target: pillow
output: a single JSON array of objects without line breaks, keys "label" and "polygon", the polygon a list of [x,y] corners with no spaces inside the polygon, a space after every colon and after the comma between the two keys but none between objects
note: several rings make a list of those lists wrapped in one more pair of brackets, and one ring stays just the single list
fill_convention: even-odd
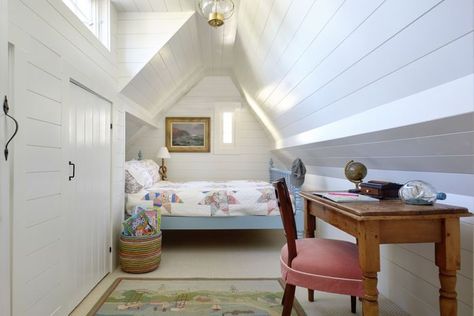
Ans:
[{"label": "pillow", "polygon": [[155,183],[160,182],[161,178],[159,171],[159,165],[154,161],[150,159],[145,160],[141,161],[143,166],[145,169],[150,175],[154,184]]},{"label": "pillow", "polygon": [[143,189],[143,185],[139,184],[136,179],[132,176],[128,170],[125,170],[125,193],[130,194],[132,193],[133,194],[138,192]]},{"label": "pillow", "polygon": [[152,177],[145,167],[143,161],[131,160],[133,161],[129,161],[125,162],[125,170],[129,172],[131,176],[135,179],[137,183],[141,185],[145,188],[152,186],[154,182],[153,181]]}]

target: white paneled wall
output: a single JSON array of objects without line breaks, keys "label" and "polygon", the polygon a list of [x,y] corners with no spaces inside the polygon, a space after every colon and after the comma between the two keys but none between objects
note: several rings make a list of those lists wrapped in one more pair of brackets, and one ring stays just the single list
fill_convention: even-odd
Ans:
[{"label": "white paneled wall", "polygon": [[[281,4],[281,0],[276,0],[274,7],[282,7],[288,11],[283,15],[277,36],[272,32],[255,32],[251,13],[258,9],[259,2],[247,2],[242,6],[237,45],[239,67],[235,67],[236,74],[244,89],[250,92],[272,120],[275,128],[279,130],[283,139],[300,136],[307,144],[315,141],[304,132],[407,96],[470,74],[473,68],[472,29],[472,1],[439,0],[409,1],[381,1],[345,2],[340,5],[335,1],[295,1],[289,6]],[[294,10],[303,10],[303,19],[295,19]],[[262,14],[274,14],[269,10]],[[441,67],[432,67],[435,63]]]},{"label": "white paneled wall", "polygon": [[[4,259],[0,261],[0,314],[5,315],[10,315],[10,284],[9,280],[10,276],[10,259],[11,255],[10,240],[10,218],[9,183],[9,165],[1,156],[0,163],[0,252]],[[0,99],[7,93],[8,85],[7,81],[8,79],[8,62],[7,58],[8,52],[8,37],[7,28],[8,30],[7,4],[7,0],[0,0],[0,69],[5,70],[0,72]],[[7,120],[2,111],[0,111],[0,144],[5,144],[8,133],[12,129],[7,129]]]},{"label": "white paneled wall", "polygon": [[23,34],[11,24],[9,33],[15,37],[13,80],[14,91],[12,96],[15,101],[16,114],[20,127],[14,153],[11,158],[13,162],[13,229],[12,233],[13,243],[12,277],[13,291],[13,313],[18,315],[37,314],[49,314],[63,309],[62,295],[67,287],[62,281],[67,263],[62,254],[65,249],[64,232],[67,214],[64,210],[64,174],[65,164],[61,156],[65,149],[63,141],[64,133],[63,125],[64,113],[63,106],[64,96],[62,72],[62,62],[59,54],[45,45],[40,41]]},{"label": "white paneled wall", "polygon": [[143,13],[119,13],[118,35],[119,47],[118,57],[122,70],[126,67],[135,69],[126,71],[130,74],[126,75],[126,84],[122,90],[123,94],[149,110],[153,117],[164,108],[173,104],[184,94],[190,81],[194,84],[195,77],[202,71],[203,65],[199,49],[198,37],[196,31],[196,18],[193,12],[157,13],[153,12]]},{"label": "white paneled wall", "polygon": [[[233,59],[233,46],[235,39],[237,27],[237,18],[240,4],[240,0],[234,0],[235,8],[235,14],[228,20],[226,20],[224,26],[217,28],[212,28],[208,26],[207,21],[204,17],[197,16],[196,23],[192,27],[187,29],[185,37],[199,37],[199,41],[200,45],[192,53],[202,56],[205,65],[214,72],[232,67]],[[111,1],[119,12],[160,12],[162,15],[167,12],[171,16],[178,12],[187,12],[196,11],[197,2],[194,0],[113,0]]]},{"label": "white paneled wall", "polygon": [[189,19],[193,14],[193,12],[180,12],[170,13],[148,12],[121,12],[117,14],[117,26],[116,35],[117,58],[119,69],[119,83],[122,88],[158,53],[175,34]]},{"label": "white paneled wall", "polygon": [[[66,282],[67,260],[67,233],[74,223],[67,222],[65,214],[68,209],[67,190],[68,163],[66,154],[69,133],[67,121],[68,102],[63,97],[68,94],[70,77],[74,79],[113,102],[112,117],[115,127],[112,132],[112,157],[105,168],[110,168],[111,179],[106,181],[113,191],[111,202],[110,223],[99,223],[106,231],[112,225],[111,235],[113,251],[112,260],[115,265],[117,240],[121,229],[120,225],[123,215],[123,165],[125,153],[124,146],[124,108],[146,115],[147,111],[119,94],[117,87],[117,67],[113,56],[67,8],[60,0],[14,0],[9,2],[8,14],[9,30],[8,38],[14,47],[15,109],[20,120],[20,132],[14,152],[15,193],[13,261],[13,306],[15,315],[67,315],[80,299],[67,294],[71,284]],[[113,266],[106,266],[108,271]]]},{"label": "white paneled wall", "polygon": [[161,112],[173,105],[193,86],[206,74],[227,75],[233,64],[234,45],[237,27],[237,19],[240,1],[235,0],[235,13],[222,27],[216,28],[209,27],[205,18],[195,13],[196,5],[195,0],[183,0],[175,1],[155,0],[151,1],[113,0],[114,7],[118,13],[117,32],[117,56],[120,67],[120,85],[124,94],[135,102],[152,111],[152,120]]},{"label": "white paneled wall", "polygon": [[[238,150],[236,154],[230,154],[224,155],[216,154],[214,150],[215,146],[216,120],[215,114],[216,106],[230,102],[244,102],[235,86],[230,77],[210,76],[204,78],[168,111],[161,116],[161,122],[160,126],[164,126],[165,117],[179,116],[198,116],[211,117],[211,153],[171,153],[171,159],[167,160],[169,181],[212,180],[253,179],[268,180],[268,164],[272,142],[257,121],[249,107],[244,103],[238,111],[236,123],[236,133]],[[164,145],[165,132],[163,128],[156,129],[148,128],[133,137],[132,141],[127,141],[127,159],[136,159],[139,149],[143,152],[145,158],[156,159],[156,155],[160,147]]]},{"label": "white paneled wall", "polygon": [[[464,206],[474,211],[474,85],[473,2],[468,0],[378,1],[288,1],[275,0],[273,6],[260,13],[278,29],[260,26],[251,13],[266,6],[258,2],[243,2],[236,49],[238,64],[234,69],[240,84],[276,140],[275,153],[288,167],[294,157],[301,157],[309,169],[305,189],[347,189],[352,185],[344,178],[343,167],[350,158],[362,161],[369,169],[368,179],[381,179],[403,183],[412,179],[424,179],[448,194],[447,203]],[[382,246],[382,271],[379,276],[379,290],[413,315],[425,316],[438,314],[438,273],[433,261],[433,246],[421,244]],[[473,312],[473,243],[474,221],[462,218],[462,269],[458,274],[459,315],[470,316]],[[332,227],[320,224],[320,233],[324,236],[348,237]]]}]

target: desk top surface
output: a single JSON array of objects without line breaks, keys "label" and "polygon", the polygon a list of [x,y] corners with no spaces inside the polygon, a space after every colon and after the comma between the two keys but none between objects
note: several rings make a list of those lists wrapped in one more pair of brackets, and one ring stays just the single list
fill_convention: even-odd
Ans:
[{"label": "desk top surface", "polygon": [[437,203],[433,205],[411,205],[403,203],[401,200],[385,200],[366,202],[341,202],[337,203],[316,195],[312,194],[312,192],[301,192],[300,194],[304,199],[312,201],[320,205],[322,205],[358,216],[363,217],[379,217],[390,216],[388,217],[407,216],[433,215],[450,216],[463,217],[472,215],[467,208]]}]

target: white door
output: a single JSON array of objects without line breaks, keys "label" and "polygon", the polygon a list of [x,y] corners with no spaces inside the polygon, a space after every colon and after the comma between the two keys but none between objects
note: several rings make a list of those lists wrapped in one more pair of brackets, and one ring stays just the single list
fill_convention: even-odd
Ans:
[{"label": "white door", "polygon": [[109,247],[110,226],[111,140],[110,122],[111,118],[111,103],[74,83],[70,83],[69,92],[69,136],[70,150],[69,154],[70,168],[70,188],[68,196],[69,212],[68,221],[73,227],[70,232],[69,254],[70,262],[69,278],[73,291],[74,302],[78,303],[109,271],[109,262],[110,258]]},{"label": "white door", "polygon": [[[11,185],[12,259],[12,298],[12,312],[13,316],[34,315],[67,315],[107,272],[110,212],[110,103],[103,100],[69,83],[63,72],[63,59],[35,39],[18,31],[13,38],[13,88],[14,114],[21,125],[11,153],[10,163],[14,180]],[[76,177],[68,181],[72,169],[68,164],[69,160],[76,165]],[[73,120],[69,121],[69,112]]]},{"label": "white door", "polygon": [[[3,149],[7,139],[6,138],[10,131],[7,127],[7,120],[2,109],[0,113],[0,148],[2,148],[2,154],[0,157],[0,259],[0,315],[10,315],[10,249],[10,230],[9,215],[10,211],[9,202],[9,182],[10,178],[8,164],[3,155]],[[8,66],[7,59],[8,53],[7,30],[7,0],[0,0],[0,100],[3,102],[4,97],[7,93],[7,72]]]}]

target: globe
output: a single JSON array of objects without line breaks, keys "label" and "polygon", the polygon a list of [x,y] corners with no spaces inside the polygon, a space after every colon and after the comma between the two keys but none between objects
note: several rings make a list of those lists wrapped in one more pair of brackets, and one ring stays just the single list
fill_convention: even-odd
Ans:
[{"label": "globe", "polygon": [[350,181],[355,184],[356,189],[359,189],[359,185],[365,177],[367,174],[367,169],[365,165],[359,162],[355,162],[354,160],[350,160],[346,165],[344,170],[346,178]]}]

